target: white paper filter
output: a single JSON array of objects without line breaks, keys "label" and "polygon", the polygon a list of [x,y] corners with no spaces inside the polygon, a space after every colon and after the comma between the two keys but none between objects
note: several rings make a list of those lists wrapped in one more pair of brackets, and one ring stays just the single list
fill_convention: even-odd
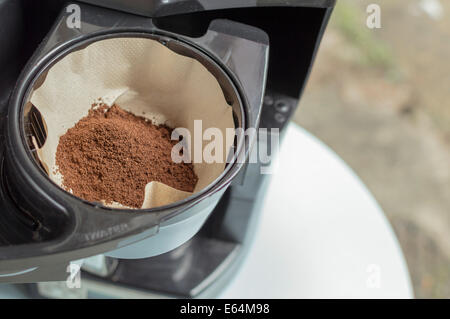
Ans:
[{"label": "white paper filter", "polygon": [[[226,128],[234,128],[232,109],[226,102],[222,91],[215,77],[197,60],[177,54],[155,40],[144,38],[115,38],[95,42],[80,50],[70,53],[55,64],[48,72],[42,85],[32,93],[30,101],[40,111],[47,128],[47,138],[42,148],[38,149],[38,157],[46,168],[51,180],[62,188],[62,178],[58,172],[55,159],[59,138],[82,118],[86,116],[93,102],[99,98],[109,105],[116,103],[120,107],[137,115],[149,118],[156,124],[164,123],[173,128],[184,127],[194,133],[194,120],[202,120],[202,130],[212,127],[219,128],[225,138]],[[149,182],[145,189],[145,199],[141,208],[149,208],[167,204],[189,197],[192,193],[177,190],[160,182]],[[226,157],[233,141],[224,141],[224,163],[194,163],[194,170],[199,178],[194,193],[199,191],[214,181],[224,170]],[[204,148],[210,141],[203,141]]]}]

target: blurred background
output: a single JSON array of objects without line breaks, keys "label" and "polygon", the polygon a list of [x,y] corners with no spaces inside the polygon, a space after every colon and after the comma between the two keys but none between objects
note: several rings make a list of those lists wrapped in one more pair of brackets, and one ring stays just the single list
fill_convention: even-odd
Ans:
[{"label": "blurred background", "polygon": [[[450,20],[450,0],[338,0],[328,28],[325,34],[307,87],[294,121],[314,134],[327,144],[347,162],[362,179],[383,208],[397,235],[406,258],[417,298],[450,298]],[[381,28],[370,29],[366,26],[367,6],[374,3],[381,7]]]}]

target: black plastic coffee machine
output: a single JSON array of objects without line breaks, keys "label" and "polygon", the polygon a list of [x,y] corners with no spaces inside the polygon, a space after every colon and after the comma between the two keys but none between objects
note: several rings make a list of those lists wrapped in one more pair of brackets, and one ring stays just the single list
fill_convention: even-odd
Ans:
[{"label": "black plastic coffee machine", "polygon": [[[181,201],[155,208],[130,212],[125,209],[113,209],[77,198],[53,184],[35,158],[36,142],[45,143],[45,126],[39,112],[28,103],[31,92],[41,84],[51,66],[68,54],[101,40],[119,37],[142,37],[157,41],[176,53],[198,60],[215,76],[233,112],[235,126],[242,128],[279,128],[281,138],[285,127],[296,108],[334,4],[335,0],[251,0],[229,1],[201,0],[89,0],[70,3],[58,0],[0,0],[0,108],[1,112],[0,179],[0,283],[27,283],[29,294],[48,298],[75,295],[79,297],[102,296],[120,297],[122,291],[132,291],[138,296],[214,297],[230,278],[245,257],[255,230],[270,175],[261,174],[261,168],[271,163],[231,161],[216,181],[201,191]],[[240,136],[235,141],[236,156],[247,159],[258,144],[270,149],[270,138]],[[66,287],[70,262],[82,264],[83,291]]]}]

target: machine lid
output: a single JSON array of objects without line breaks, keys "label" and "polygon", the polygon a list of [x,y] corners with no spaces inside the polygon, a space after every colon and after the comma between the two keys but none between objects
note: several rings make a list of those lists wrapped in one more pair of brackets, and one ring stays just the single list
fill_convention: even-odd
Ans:
[{"label": "machine lid", "polygon": [[336,0],[294,0],[290,1],[280,0],[217,0],[126,0],[80,0],[84,2],[117,10],[141,15],[151,17],[158,17],[197,12],[222,9],[227,9],[251,7],[285,6],[298,7],[309,7],[326,8],[334,6]]}]

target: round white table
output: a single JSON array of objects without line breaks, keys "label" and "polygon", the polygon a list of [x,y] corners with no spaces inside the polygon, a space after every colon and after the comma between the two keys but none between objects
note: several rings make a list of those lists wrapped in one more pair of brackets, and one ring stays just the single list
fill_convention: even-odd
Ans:
[{"label": "round white table", "polygon": [[[264,205],[264,211],[249,253],[236,275],[221,294],[220,298],[412,298],[413,294],[407,266],[397,239],[382,210],[359,178],[334,152],[316,138],[295,124],[289,124],[280,152]],[[24,298],[23,293],[13,285],[0,285],[0,298]]]},{"label": "round white table", "polygon": [[413,298],[413,293],[407,266],[401,249],[394,233],[381,208],[358,177],[338,156],[319,140],[295,124],[290,124],[284,140],[281,146],[277,164],[269,187],[261,221],[248,255],[238,273],[222,294],[221,298]]}]

